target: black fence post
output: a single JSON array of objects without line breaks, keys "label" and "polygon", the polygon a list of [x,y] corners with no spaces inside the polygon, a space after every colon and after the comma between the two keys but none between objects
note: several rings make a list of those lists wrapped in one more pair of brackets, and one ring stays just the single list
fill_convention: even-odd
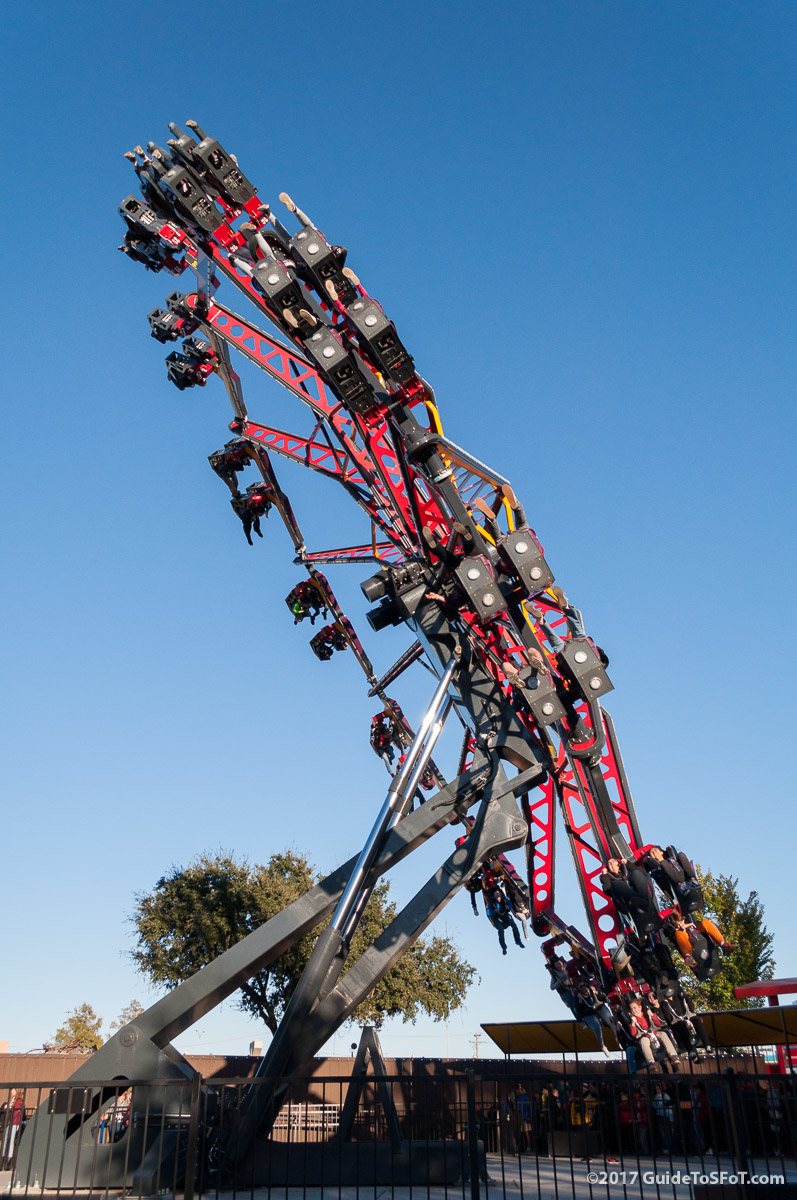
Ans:
[{"label": "black fence post", "polygon": [[185,1169],[185,1177],[183,1193],[183,1200],[194,1200],[196,1176],[200,1112],[201,1085],[202,1081],[201,1076],[197,1073],[192,1077],[190,1095],[189,1125]]},{"label": "black fence post", "polygon": [[466,1083],[468,1130],[469,1159],[470,1165],[470,1186],[471,1200],[480,1200],[480,1160],[478,1144],[478,1132],[476,1112],[475,1089],[475,1071],[469,1068],[466,1072]]},{"label": "black fence post", "polygon": [[727,1092],[728,1110],[733,1155],[737,1175],[748,1171],[748,1158],[743,1146],[742,1138],[743,1124],[738,1083],[734,1067],[728,1067],[725,1072],[728,1088]]}]

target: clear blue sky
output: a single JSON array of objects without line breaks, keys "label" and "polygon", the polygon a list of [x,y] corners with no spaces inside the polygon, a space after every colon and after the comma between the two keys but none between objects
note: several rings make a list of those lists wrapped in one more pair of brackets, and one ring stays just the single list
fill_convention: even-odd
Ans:
[{"label": "clear blue sky", "polygon": [[[193,116],[234,152],[268,201],[285,188],[350,255],[349,261],[392,316],[440,400],[447,432],[514,480],[561,582],[610,656],[616,691],[610,698],[645,836],[681,845],[703,864],[759,891],[775,938],[779,974],[796,974],[793,923],[794,567],[795,63],[797,12],[791,3],[526,0],[502,5],[421,3],[270,7],[244,0],[229,11],[201,1],[183,10],[159,4],[14,7],[6,16],[5,253],[4,654],[1,1038],[24,1051],[51,1037],[67,1009],[88,1000],[109,1023],[130,999],[154,1000],[127,960],[133,895],[200,851],[221,846],[258,861],[291,844],[328,870],[359,848],[387,781],[366,740],[373,705],[349,656],[319,664],[282,602],[300,576],[276,518],[251,550],[205,457],[224,443],[229,412],[220,382],[181,395],[169,383],[145,316],[176,285],[116,253],[123,230],[115,209],[135,181],[122,152]],[[494,934],[461,897],[439,919],[479,969],[482,983],[451,1028],[391,1026],[382,1039],[388,1053],[466,1053],[479,1022],[565,1015],[550,995],[537,946],[501,957]],[[315,477],[279,467],[313,548],[364,537],[360,514]],[[258,1031],[228,1004],[177,1043],[240,1052]],[[245,374],[251,414],[303,431],[308,421],[272,384]],[[335,568],[329,576],[365,635],[360,568]],[[442,837],[396,881],[405,897],[450,849]],[[558,907],[578,924],[580,909],[566,853],[561,854]],[[412,720],[419,713],[429,678],[423,672],[396,692]],[[368,633],[367,647],[382,670],[406,641]]]}]

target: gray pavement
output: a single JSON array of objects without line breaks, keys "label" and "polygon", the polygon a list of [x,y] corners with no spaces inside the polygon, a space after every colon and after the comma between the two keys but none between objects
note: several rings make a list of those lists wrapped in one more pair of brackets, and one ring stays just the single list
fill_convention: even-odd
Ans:
[{"label": "gray pavement", "polygon": [[[540,1157],[529,1155],[502,1158],[495,1153],[487,1156],[488,1181],[480,1181],[480,1200],[609,1200],[686,1200],[694,1194],[687,1174],[708,1177],[694,1181],[710,1183],[733,1182],[733,1161],[726,1156],[704,1160],[676,1158],[666,1161],[643,1158],[614,1163],[598,1159],[592,1160]],[[473,1200],[470,1183],[446,1187],[378,1187],[278,1188],[205,1193],[195,1200],[389,1200]],[[779,1165],[762,1161],[751,1164],[751,1172],[768,1178],[766,1186],[775,1200],[782,1182],[770,1176],[770,1172],[785,1176],[785,1181],[797,1186],[797,1169],[793,1160],[787,1160],[785,1173]],[[129,1193],[97,1190],[91,1193],[63,1188],[59,1195],[70,1200],[102,1200],[134,1200]],[[56,1197],[56,1192],[11,1187],[11,1172],[0,1172],[0,1197],[9,1196],[16,1200],[26,1196]]]}]

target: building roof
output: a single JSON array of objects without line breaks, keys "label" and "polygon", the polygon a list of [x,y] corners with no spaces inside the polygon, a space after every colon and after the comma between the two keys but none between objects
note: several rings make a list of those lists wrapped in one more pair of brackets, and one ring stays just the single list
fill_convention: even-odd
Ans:
[{"label": "building roof", "polygon": [[[797,1047],[797,1006],[700,1013],[708,1038],[720,1048],[791,1044]],[[505,1054],[534,1054],[593,1053],[601,1049],[593,1033],[571,1020],[481,1024],[484,1031]],[[605,1042],[610,1051],[620,1048],[612,1033],[605,1029]]]},{"label": "building roof", "polygon": [[740,999],[751,997],[766,997],[784,994],[797,993],[797,978],[786,978],[755,981],[734,987],[734,994]]}]

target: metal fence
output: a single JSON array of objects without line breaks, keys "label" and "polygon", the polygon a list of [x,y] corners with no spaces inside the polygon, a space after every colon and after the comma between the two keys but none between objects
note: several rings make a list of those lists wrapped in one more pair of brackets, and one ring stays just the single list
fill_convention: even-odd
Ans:
[{"label": "metal fence", "polygon": [[744,1182],[752,1195],[761,1187],[783,1199],[797,1189],[797,1087],[792,1076],[739,1074],[630,1075],[590,1072],[582,1062],[580,1072],[495,1074],[482,1070],[410,1075],[367,1078],[356,1107],[345,1104],[350,1078],[293,1078],[285,1081],[285,1099],[269,1136],[246,1143],[243,1116],[252,1089],[263,1085],[251,1080],[128,1083],[123,1080],[0,1087],[0,1195],[41,1195],[226,1196],[297,1188],[315,1195],[355,1196],[364,1191],[483,1200],[500,1197],[598,1197],[699,1196],[704,1185]]}]

